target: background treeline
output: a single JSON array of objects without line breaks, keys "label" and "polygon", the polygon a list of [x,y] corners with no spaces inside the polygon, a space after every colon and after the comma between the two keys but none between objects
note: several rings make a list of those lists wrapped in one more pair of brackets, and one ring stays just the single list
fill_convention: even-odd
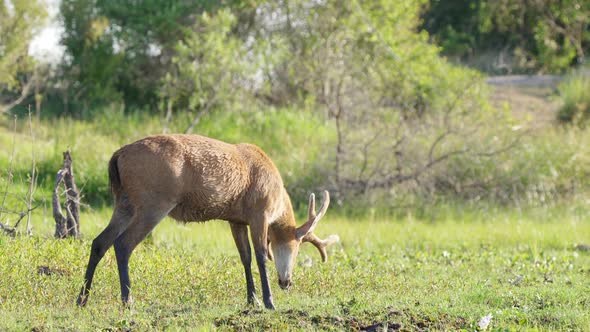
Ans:
[{"label": "background treeline", "polygon": [[580,65],[585,63],[590,46],[590,1],[578,0],[459,0],[455,1],[431,0],[423,14],[422,27],[430,33],[434,41],[440,45],[445,54],[490,73],[558,73],[568,69],[575,65]]},{"label": "background treeline", "polygon": [[[184,1],[141,1],[61,0],[58,17],[64,28],[60,41],[66,52],[59,63],[44,64],[27,56],[28,44],[46,17],[40,1],[11,0],[0,3],[0,100],[3,115],[3,146],[10,146],[13,114],[23,118],[29,111],[41,121],[37,126],[38,174],[41,187],[50,188],[64,144],[72,147],[88,202],[109,202],[105,171],[107,157],[120,145],[149,133],[178,132],[207,134],[233,142],[248,141],[261,145],[278,164],[290,192],[301,201],[310,190],[329,188],[339,203],[350,208],[379,204],[393,209],[439,200],[494,201],[502,204],[541,203],[575,195],[585,188],[589,172],[576,158],[587,148],[576,143],[588,136],[584,128],[546,128],[542,135],[528,131],[526,121],[516,120],[508,109],[491,107],[482,72],[562,72],[584,63],[589,46],[589,1],[516,0],[476,1],[377,0],[373,1]],[[0,159],[2,169],[9,169],[10,152],[7,147]],[[25,175],[29,166],[24,162],[14,167]],[[16,131],[25,134],[24,126],[18,123]]]}]

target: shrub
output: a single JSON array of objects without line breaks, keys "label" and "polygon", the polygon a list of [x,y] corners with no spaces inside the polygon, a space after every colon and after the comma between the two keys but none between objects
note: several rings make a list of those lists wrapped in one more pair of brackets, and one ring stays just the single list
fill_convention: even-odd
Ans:
[{"label": "shrub", "polygon": [[588,73],[580,72],[575,72],[575,73],[568,75],[564,81],[558,86],[558,90],[559,98],[562,104],[558,114],[558,119],[563,122],[573,123],[580,125],[585,125],[590,114],[590,76]]}]

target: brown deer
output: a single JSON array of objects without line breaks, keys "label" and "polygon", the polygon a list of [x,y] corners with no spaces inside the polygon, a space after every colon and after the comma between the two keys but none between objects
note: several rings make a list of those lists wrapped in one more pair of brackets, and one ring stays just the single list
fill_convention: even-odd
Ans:
[{"label": "brown deer", "polygon": [[128,263],[132,251],[161,220],[167,215],[179,221],[205,221],[216,219],[228,221],[245,270],[248,304],[257,302],[251,268],[251,251],[248,235],[248,224],[259,271],[265,308],[275,309],[266,270],[266,258],[274,259],[280,287],[287,290],[290,286],[293,268],[301,242],[310,242],[319,249],[323,262],[327,259],[325,247],[339,240],[337,235],[333,235],[322,241],[312,232],[329,206],[329,194],[324,190],[324,199],[320,211],[316,215],[314,194],[310,195],[307,222],[297,228],[291,203],[279,172],[271,160],[259,147],[249,144],[234,145],[198,135],[159,135],[150,136],[123,147],[113,154],[108,167],[110,185],[115,199],[114,211],[110,223],[93,241],[84,283],[77,300],[78,305],[82,306],[86,304],[97,264],[113,243],[119,272],[122,302],[127,305],[131,303]]}]

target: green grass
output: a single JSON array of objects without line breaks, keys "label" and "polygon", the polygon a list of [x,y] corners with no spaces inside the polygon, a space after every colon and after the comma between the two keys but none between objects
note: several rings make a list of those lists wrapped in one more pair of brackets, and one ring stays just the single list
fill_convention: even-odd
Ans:
[{"label": "green grass", "polygon": [[[131,310],[124,309],[119,300],[118,276],[113,251],[109,251],[97,270],[93,291],[87,307],[82,310],[73,303],[81,285],[91,241],[108,221],[110,210],[102,210],[83,214],[83,241],[50,239],[52,223],[35,222],[37,237],[0,238],[0,330],[183,330],[187,329],[252,330],[350,330],[382,323],[405,330],[474,330],[481,316],[493,314],[491,329],[590,330],[590,315],[587,309],[590,302],[590,252],[575,249],[576,245],[589,242],[590,227],[586,213],[562,213],[560,218],[538,221],[534,214],[506,210],[492,215],[474,215],[457,219],[451,216],[434,222],[409,217],[393,220],[358,220],[327,216],[315,231],[321,236],[337,232],[342,240],[330,249],[328,263],[319,263],[319,255],[311,245],[304,245],[295,270],[294,285],[288,293],[278,288],[273,264],[269,268],[277,312],[246,306],[245,285],[242,268],[227,225],[221,221],[182,225],[165,219],[155,230],[152,238],[139,246],[132,258],[130,266],[135,303]],[[46,266],[58,273],[47,275],[37,273],[38,266]]]},{"label": "green grass", "polygon": [[[295,269],[294,286],[289,292],[279,290],[273,264],[269,267],[277,312],[246,306],[245,284],[242,268],[228,226],[223,222],[181,225],[166,219],[138,249],[130,260],[135,305],[129,311],[120,304],[115,258],[111,250],[98,268],[92,295],[85,310],[73,305],[82,282],[92,239],[104,228],[110,216],[106,169],[109,157],[120,146],[149,134],[162,132],[159,117],[108,110],[91,121],[64,119],[47,120],[35,125],[33,142],[26,121],[19,121],[15,134],[10,120],[0,124],[0,190],[3,194],[12,155],[13,179],[9,182],[6,208],[23,211],[33,147],[39,176],[34,204],[41,204],[32,214],[34,237],[8,237],[0,232],[0,330],[213,330],[351,330],[373,327],[408,330],[476,330],[477,322],[488,313],[493,315],[491,330],[590,330],[590,285],[590,252],[575,249],[578,244],[590,244],[588,143],[590,131],[584,128],[547,128],[531,133],[516,150],[501,155],[497,160],[452,160],[445,176],[460,183],[463,176],[491,182],[478,196],[463,194],[426,196],[399,191],[369,207],[357,201],[340,201],[336,194],[328,215],[316,229],[320,237],[337,232],[343,240],[331,248],[329,262],[321,264],[315,248],[305,244]],[[334,134],[330,122],[304,111],[271,109],[267,111],[212,114],[203,117],[195,132],[231,142],[250,142],[260,145],[278,165],[298,213],[304,210],[307,195],[329,182],[325,172],[331,170]],[[61,166],[61,152],[72,148],[77,182],[88,205],[82,208],[82,240],[52,240],[51,192],[56,171]],[[177,115],[171,125],[171,131],[181,132],[190,118]],[[13,226],[19,215],[1,213],[0,222]],[[38,267],[48,267],[52,275],[38,274]]]},{"label": "green grass", "polygon": [[[85,121],[63,118],[48,120],[33,124],[33,138],[31,138],[28,121],[24,119],[18,121],[15,133],[13,120],[0,119],[0,187],[3,192],[7,171],[10,167],[11,157],[14,176],[10,191],[21,198],[26,189],[34,153],[36,166],[38,190],[36,197],[38,201],[50,199],[57,171],[63,162],[62,153],[68,149],[72,151],[77,184],[84,196],[84,202],[93,206],[110,205],[111,199],[107,181],[107,165],[112,153],[122,146],[149,135],[162,133],[162,123],[158,117],[140,113],[124,114],[119,111],[107,109],[91,121]],[[193,133],[212,137],[232,143],[248,142],[261,146],[283,172],[283,178],[293,192],[306,198],[311,184],[317,182],[317,164],[326,164],[327,155],[324,151],[327,144],[333,137],[330,125],[309,112],[300,112],[288,109],[269,109],[264,112],[213,113],[204,116]],[[186,115],[178,115],[171,124],[171,132],[182,132],[191,119]]]},{"label": "green grass", "polygon": [[563,82],[558,85],[558,98],[561,102],[561,106],[558,112],[558,119],[563,122],[569,122],[581,125],[587,125],[588,119],[590,115],[590,94],[587,92],[590,91],[590,74],[587,72],[573,72],[565,78]]}]

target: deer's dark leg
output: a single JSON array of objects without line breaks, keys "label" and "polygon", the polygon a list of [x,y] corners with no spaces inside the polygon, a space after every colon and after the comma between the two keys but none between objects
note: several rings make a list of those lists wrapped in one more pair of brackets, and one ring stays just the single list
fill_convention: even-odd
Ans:
[{"label": "deer's dark leg", "polygon": [[275,309],[273,302],[270,286],[266,269],[266,262],[268,254],[268,249],[267,234],[268,228],[267,224],[263,219],[258,221],[253,221],[250,226],[251,235],[260,276],[263,299],[264,304],[267,309]]},{"label": "deer's dark leg", "polygon": [[84,283],[77,299],[77,304],[80,306],[85,306],[87,302],[93,279],[96,268],[106,252],[111,246],[118,236],[125,231],[129,224],[131,219],[131,210],[125,207],[119,207],[115,209],[109,225],[92,241],[91,251],[88,265],[86,271]]},{"label": "deer's dark leg", "polygon": [[128,265],[130,257],[133,251],[137,246],[157,225],[167,214],[170,209],[159,209],[155,210],[147,211],[148,212],[137,213],[133,218],[131,224],[114,242],[114,246],[118,269],[121,289],[121,297],[123,304],[127,306],[131,304],[133,300],[130,294],[131,285],[129,275],[129,270]]},{"label": "deer's dark leg", "polygon": [[256,298],[255,292],[255,288],[251,268],[251,264],[252,258],[251,253],[251,249],[248,236],[248,230],[247,225],[238,224],[230,223],[231,228],[233,237],[240,255],[241,261],[243,265],[245,273],[247,290],[247,298],[248,304],[254,304],[261,305]]}]

